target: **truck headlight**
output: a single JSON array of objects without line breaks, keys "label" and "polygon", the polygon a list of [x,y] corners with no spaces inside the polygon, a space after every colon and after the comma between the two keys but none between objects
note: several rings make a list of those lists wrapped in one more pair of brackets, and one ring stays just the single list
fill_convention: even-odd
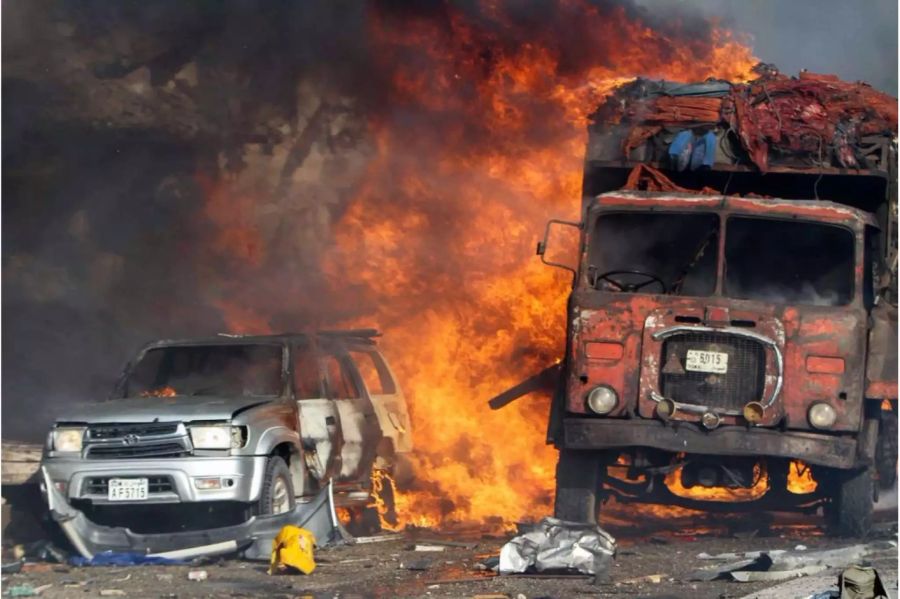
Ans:
[{"label": "truck headlight", "polygon": [[593,389],[588,395],[587,400],[587,404],[590,409],[597,414],[602,415],[608,414],[616,407],[618,399],[616,392],[612,388],[602,385]]},{"label": "truck headlight", "polygon": [[812,404],[808,411],[808,420],[813,427],[820,429],[828,429],[832,427],[836,420],[836,413],[833,407],[827,403],[823,402],[817,402]]},{"label": "truck headlight", "polygon": [[234,427],[226,425],[203,425],[201,426],[190,426],[189,429],[192,443],[195,449],[227,449],[241,447],[243,443],[242,427]]},{"label": "truck headlight", "polygon": [[57,428],[52,431],[52,447],[54,451],[61,452],[81,452],[83,445],[83,438],[85,431],[85,427],[67,427],[63,428]]}]

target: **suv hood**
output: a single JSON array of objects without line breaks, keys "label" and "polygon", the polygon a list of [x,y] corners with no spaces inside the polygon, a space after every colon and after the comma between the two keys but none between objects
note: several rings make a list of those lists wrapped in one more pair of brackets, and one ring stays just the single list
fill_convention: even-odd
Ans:
[{"label": "suv hood", "polygon": [[238,397],[226,398],[210,396],[178,396],[174,397],[148,397],[120,399],[73,405],[57,418],[57,422],[75,422],[96,423],[211,420],[229,420],[235,412],[274,401],[275,397]]}]

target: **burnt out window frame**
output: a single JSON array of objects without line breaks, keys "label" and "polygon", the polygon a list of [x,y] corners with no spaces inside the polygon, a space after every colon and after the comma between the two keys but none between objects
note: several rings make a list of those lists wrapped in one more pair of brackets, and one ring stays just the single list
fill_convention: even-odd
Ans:
[{"label": "burnt out window frame", "polygon": [[[716,254],[715,279],[711,293],[702,296],[665,294],[664,297],[718,297],[722,295],[724,271],[723,273],[725,235],[724,234],[726,215],[719,211],[708,206],[704,206],[693,209],[671,209],[657,205],[651,206],[617,206],[613,209],[594,208],[589,211],[586,225],[582,231],[581,254],[578,277],[579,286],[584,289],[600,292],[605,291],[593,289],[589,281],[588,270],[590,265],[591,241],[599,219],[609,215],[638,213],[639,214],[698,215],[714,216],[718,219],[717,242],[714,250]],[[640,292],[627,295],[647,295]]]},{"label": "burnt out window frame", "polygon": [[[382,355],[372,346],[364,348],[356,347],[347,347],[348,358],[353,362],[353,367],[369,395],[395,395],[397,392],[397,385],[388,366]],[[358,361],[354,354],[365,354],[371,361],[380,384],[379,390],[370,389],[368,384],[359,366]]]},{"label": "burnt out window frame", "polygon": [[290,358],[287,344],[275,341],[249,341],[241,342],[236,341],[230,343],[226,342],[220,343],[213,342],[207,343],[198,342],[176,343],[155,343],[143,348],[134,359],[127,364],[114,388],[114,392],[110,399],[126,399],[133,396],[128,395],[130,382],[136,368],[150,352],[157,350],[204,347],[260,346],[277,347],[281,349],[280,383],[278,395],[267,395],[258,397],[283,397],[291,393],[292,383],[289,377],[289,368]]},{"label": "burnt out window frame", "polygon": [[[312,339],[307,340],[296,340],[291,343],[290,350],[288,379],[289,389],[289,397],[294,400],[301,401],[309,399],[319,399],[326,398],[326,394],[324,374],[321,363],[322,357],[320,349]],[[316,384],[318,395],[311,397],[300,397],[297,392],[296,379],[296,358],[300,351],[309,351],[312,356],[317,380]]]},{"label": "burnt out window frame", "polygon": [[[353,360],[343,348],[329,347],[320,347],[319,358],[321,372],[324,379],[324,385],[325,397],[330,400],[344,400],[342,399],[355,400],[364,399],[367,394],[367,390],[361,376],[356,370]],[[345,374],[349,383],[355,387],[356,395],[351,397],[332,397],[331,378],[327,366],[327,360],[332,357],[339,366],[343,374]]]},{"label": "burnt out window frame", "polygon": [[756,213],[740,212],[729,212],[722,215],[720,267],[720,291],[722,296],[740,301],[763,301],[750,298],[740,298],[729,295],[726,286],[728,265],[725,251],[728,244],[729,222],[732,218],[739,219],[765,220],[792,223],[802,223],[832,227],[841,229],[850,234],[853,240],[852,266],[851,287],[849,294],[849,299],[846,303],[838,304],[817,305],[800,302],[789,302],[789,305],[808,306],[814,306],[820,308],[844,308],[858,305],[861,300],[861,281],[858,266],[864,242],[859,234],[859,229],[844,222],[826,221],[794,216],[787,218]]}]

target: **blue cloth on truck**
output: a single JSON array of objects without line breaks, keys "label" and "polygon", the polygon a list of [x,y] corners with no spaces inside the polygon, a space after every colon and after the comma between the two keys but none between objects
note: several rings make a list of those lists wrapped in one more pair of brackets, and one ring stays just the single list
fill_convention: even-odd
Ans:
[{"label": "blue cloth on truck", "polygon": [[107,551],[94,555],[90,560],[81,556],[74,556],[69,558],[69,563],[74,566],[121,566],[144,565],[174,565],[188,563],[183,560],[173,559],[134,552],[120,552]]},{"label": "blue cloth on truck", "polygon": [[694,140],[694,147],[691,155],[690,166],[690,170],[696,170],[702,167],[712,167],[715,161],[716,137],[711,130],[699,138]]},{"label": "blue cloth on truck", "polygon": [[686,169],[690,163],[693,149],[694,134],[689,130],[681,130],[675,137],[669,147],[668,152],[670,159],[678,171],[682,171]]}]

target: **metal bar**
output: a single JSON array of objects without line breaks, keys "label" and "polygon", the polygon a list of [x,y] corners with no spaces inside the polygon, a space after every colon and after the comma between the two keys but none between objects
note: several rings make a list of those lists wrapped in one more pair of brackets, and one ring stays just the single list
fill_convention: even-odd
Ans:
[{"label": "metal bar", "polygon": [[733,426],[722,427],[712,431],[703,431],[693,424],[684,422],[668,425],[658,420],[632,420],[589,418],[568,418],[563,421],[564,437],[563,448],[584,450],[639,446],[656,448],[670,451],[714,455],[770,456],[800,459],[807,463],[849,469],[857,464],[857,440],[851,437]]}]

